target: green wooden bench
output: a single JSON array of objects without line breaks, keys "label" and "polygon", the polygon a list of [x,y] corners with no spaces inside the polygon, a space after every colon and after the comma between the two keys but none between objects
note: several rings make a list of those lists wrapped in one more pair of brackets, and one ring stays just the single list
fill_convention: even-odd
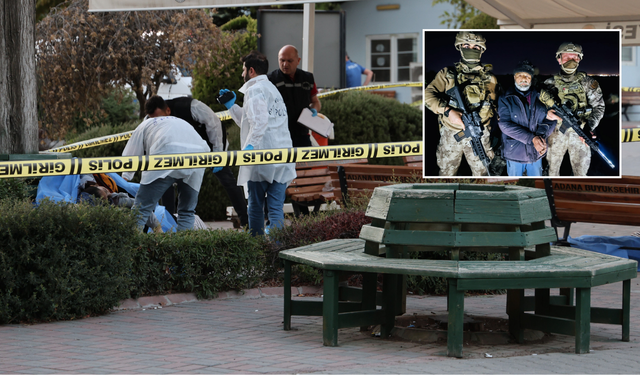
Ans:
[{"label": "green wooden bench", "polygon": [[[284,329],[291,329],[291,315],[323,315],[323,340],[325,345],[336,346],[338,328],[365,326],[380,324],[383,338],[389,335],[396,316],[403,311],[402,275],[421,275],[447,278],[449,286],[448,356],[462,357],[462,330],[465,290],[507,289],[507,311],[510,321],[510,332],[519,342],[523,342],[523,331],[528,328],[576,336],[576,353],[586,353],[589,349],[589,322],[621,324],[625,342],[629,340],[630,279],[636,277],[637,262],[576,249],[551,247],[548,243],[556,238],[554,229],[544,227],[544,220],[551,216],[543,191],[520,187],[453,184],[402,184],[376,188],[366,213],[372,220],[372,224],[362,228],[361,239],[334,240],[280,252],[285,265],[285,286]],[[291,263],[308,264],[324,271],[324,297],[322,302],[292,300],[290,293]],[[618,281],[623,281],[623,306],[618,309],[590,308],[590,287]],[[363,274],[363,288],[359,294],[342,295],[338,282],[339,272],[358,272]],[[460,251],[502,251],[509,254],[510,261],[460,261]],[[450,250],[452,260],[424,260],[407,258],[408,252],[444,249]],[[377,274],[383,274],[383,291],[376,293]],[[561,296],[551,296],[548,288],[563,288]],[[524,289],[536,289],[536,296],[524,298]],[[574,287],[576,291],[576,305],[572,306]]]}]

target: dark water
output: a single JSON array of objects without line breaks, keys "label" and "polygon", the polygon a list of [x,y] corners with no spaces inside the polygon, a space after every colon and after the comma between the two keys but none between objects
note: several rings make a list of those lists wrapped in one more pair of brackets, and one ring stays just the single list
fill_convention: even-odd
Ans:
[{"label": "dark water", "polygon": [[[618,176],[620,172],[620,166],[619,155],[621,139],[620,132],[620,111],[619,104],[607,105],[605,115],[596,130],[600,148],[617,167],[613,170],[602,160],[598,154],[592,151],[591,165],[587,176]],[[435,152],[440,138],[439,134],[437,116],[425,107],[425,125],[424,129],[425,139],[424,147],[425,155],[425,176],[438,176],[438,167],[436,161]],[[605,100],[612,94],[618,96],[619,94],[620,81],[618,76],[610,77],[594,77],[601,86]],[[500,75],[496,77],[503,90],[513,85],[513,75]],[[568,154],[566,154],[560,170],[561,176],[572,176],[572,171]],[[471,172],[464,157],[457,176],[471,176]],[[430,83],[437,73],[429,70],[426,74],[426,84]],[[542,82],[550,76],[538,76],[534,82],[534,86]],[[506,168],[501,176],[507,176]],[[543,167],[547,160],[543,159]]]}]

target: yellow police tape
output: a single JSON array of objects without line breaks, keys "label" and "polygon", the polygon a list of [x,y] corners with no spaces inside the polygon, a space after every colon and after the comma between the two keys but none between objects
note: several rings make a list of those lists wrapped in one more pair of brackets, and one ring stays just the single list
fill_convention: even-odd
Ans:
[{"label": "yellow police tape", "polygon": [[621,87],[621,91],[632,92],[640,92],[640,87]]},{"label": "yellow police tape", "polygon": [[240,166],[285,163],[342,160],[365,158],[378,158],[423,155],[423,143],[419,141],[403,142],[333,146],[239,151],[141,156],[104,157],[4,162],[0,162],[0,178],[52,176],[117,172],[146,171],[231,166]]},{"label": "yellow police tape", "polygon": [[621,142],[636,142],[640,141],[640,128],[625,128],[627,129],[622,129],[622,133]]},{"label": "yellow police tape", "polygon": [[423,82],[406,82],[404,83],[396,83],[388,84],[372,85],[355,87],[342,89],[338,89],[330,91],[318,93],[317,97],[321,98],[333,95],[344,92],[351,91],[362,91],[371,90],[384,89],[398,87],[422,87]]},{"label": "yellow police tape", "polygon": [[[130,139],[131,135],[134,131],[130,131],[117,134],[79,142],[47,150],[49,152],[69,152],[116,142],[124,141]],[[401,83],[387,84],[363,86],[336,90],[319,93],[317,97],[324,97],[347,91],[359,91],[380,89],[398,87],[421,87],[423,82],[409,82],[407,83]],[[221,121],[230,120],[231,118],[229,111],[215,112]]]}]

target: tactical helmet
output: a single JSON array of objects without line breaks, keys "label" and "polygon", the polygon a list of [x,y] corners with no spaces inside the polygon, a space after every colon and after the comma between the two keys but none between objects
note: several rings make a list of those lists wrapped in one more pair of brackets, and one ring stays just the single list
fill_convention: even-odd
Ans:
[{"label": "tactical helmet", "polygon": [[486,39],[480,34],[472,32],[465,31],[461,31],[456,35],[455,46],[456,50],[461,50],[461,45],[466,44],[473,44],[477,45],[481,47],[483,52],[486,50]]},{"label": "tactical helmet", "polygon": [[582,61],[583,56],[582,47],[581,45],[570,42],[563,42],[559,47],[556,53],[556,59],[560,58],[562,53],[577,53]]}]

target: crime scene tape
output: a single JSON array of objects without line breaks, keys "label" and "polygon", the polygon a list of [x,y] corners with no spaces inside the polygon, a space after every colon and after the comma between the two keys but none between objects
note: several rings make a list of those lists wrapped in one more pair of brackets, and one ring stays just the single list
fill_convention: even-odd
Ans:
[{"label": "crime scene tape", "polygon": [[[47,150],[47,152],[67,152],[76,151],[82,149],[93,147],[116,142],[125,141],[131,138],[133,131],[124,132],[116,134],[92,139],[71,144],[54,148]],[[231,119],[231,117],[228,111],[223,111],[215,113],[222,122],[223,121]]]},{"label": "crime scene tape", "polygon": [[[96,138],[71,144],[50,149],[46,152],[69,152],[116,142],[125,141],[129,139],[134,131],[129,131],[113,135]],[[347,91],[360,91],[407,86],[405,87],[415,87],[422,86],[422,82],[409,82],[407,83],[400,83],[388,84],[374,85],[355,87],[324,92],[317,95],[319,97],[324,97]],[[228,110],[215,113],[219,117],[220,121],[230,120],[231,116]]]},{"label": "crime scene tape", "polygon": [[621,91],[632,92],[640,92],[640,87],[621,87]]},{"label": "crime scene tape", "polygon": [[362,91],[382,89],[388,88],[401,87],[422,87],[423,82],[406,82],[404,83],[395,83],[387,84],[373,85],[354,87],[342,89],[338,89],[330,91],[319,93],[316,95],[320,98],[329,96],[344,92],[351,91]]},{"label": "crime scene tape", "polygon": [[621,142],[636,142],[640,141],[640,128],[624,128],[626,129],[622,129],[621,138]]},{"label": "crime scene tape", "polygon": [[118,172],[151,171],[158,170],[199,168],[229,166],[240,166],[270,164],[320,161],[343,160],[365,158],[378,158],[423,155],[423,141],[372,144],[361,144],[334,146],[292,148],[200,153],[135,156],[80,158],[67,159],[0,162],[0,178],[53,176],[83,174]]}]

